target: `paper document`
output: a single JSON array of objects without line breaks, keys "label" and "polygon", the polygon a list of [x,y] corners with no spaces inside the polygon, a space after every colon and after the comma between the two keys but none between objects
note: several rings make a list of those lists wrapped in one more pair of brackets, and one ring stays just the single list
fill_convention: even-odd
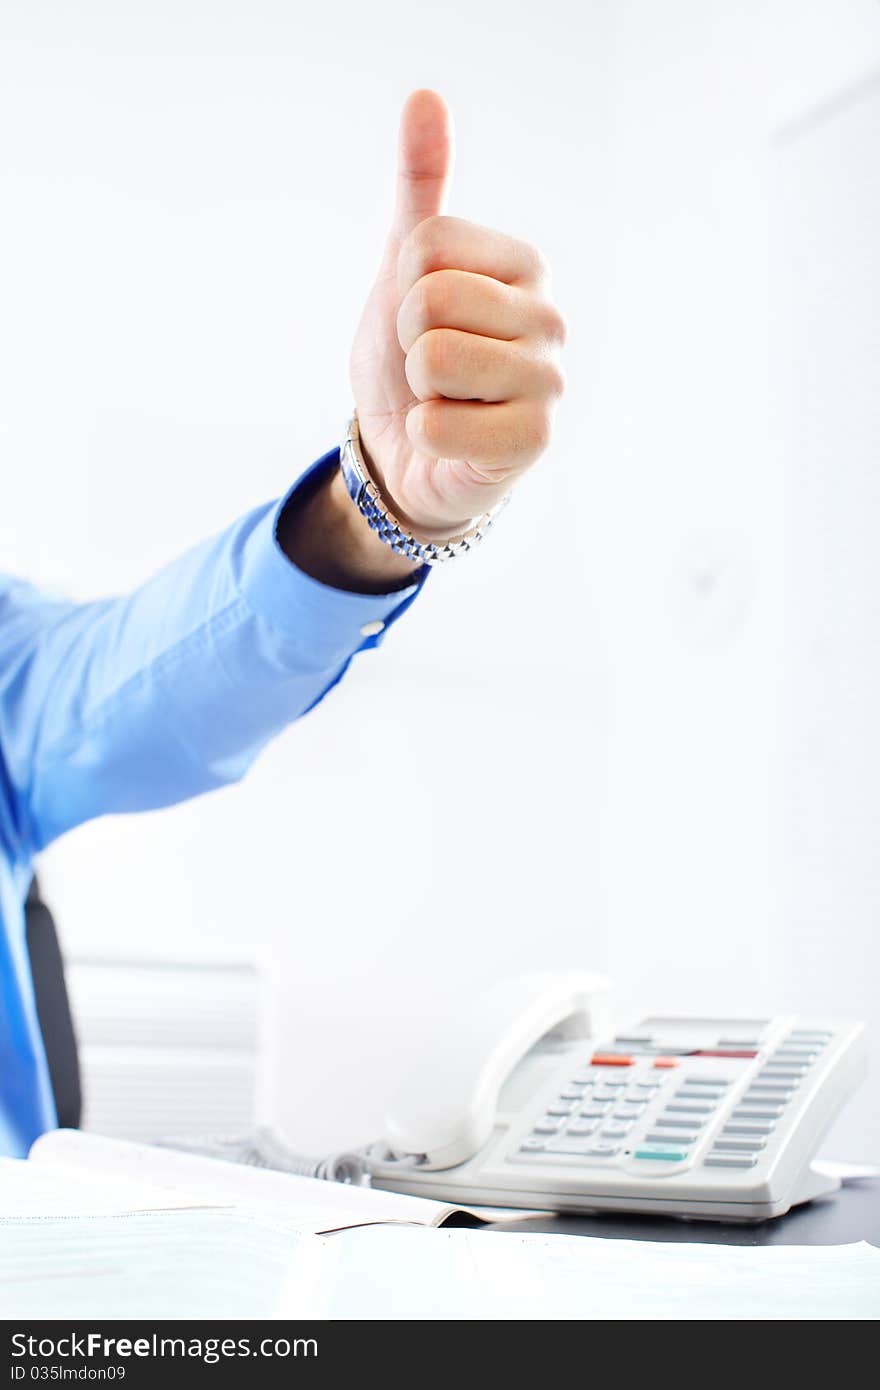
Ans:
[{"label": "paper document", "polygon": [[718,1319],[873,1319],[880,1316],[880,1251],[863,1243],[833,1247],[734,1247],[387,1225],[354,1228],[319,1237],[226,1213],[177,1211],[134,1216],[0,1221],[0,1318],[164,1318],[503,1319]]},{"label": "paper document", "polygon": [[871,1164],[853,1163],[829,1159],[815,1159],[811,1165],[812,1170],[825,1176],[836,1178],[844,1185],[880,1178],[880,1166]]},{"label": "paper document", "polygon": [[47,1163],[36,1164],[22,1160],[0,1157],[0,1218],[26,1217],[30,1218],[113,1215],[143,1211],[198,1207],[214,1204],[201,1202],[197,1196],[173,1193],[145,1182],[114,1178],[103,1174],[98,1178]]},{"label": "paper document", "polygon": [[326,1316],[338,1319],[581,1319],[585,1320],[874,1319],[880,1316],[880,1251],[866,1243],[829,1247],[751,1247],[613,1240],[601,1238],[459,1230],[419,1230],[385,1227],[351,1232],[329,1241],[336,1263],[328,1287],[332,1290]]},{"label": "paper document", "polygon": [[235,1215],[176,1212],[132,1216],[0,1221],[0,1319],[228,1319],[284,1316],[289,1307],[301,1308],[303,1317],[320,1316],[315,1303],[326,1253],[319,1237],[298,1237]]},{"label": "paper document", "polygon": [[0,1216],[94,1215],[169,1209],[217,1208],[253,1214],[300,1233],[324,1233],[380,1221],[437,1225],[462,1210],[492,1222],[518,1220],[537,1213],[508,1209],[468,1207],[356,1185],[350,1185],[261,1168],[76,1131],[60,1130],[45,1134],[36,1141],[27,1160],[4,1160],[6,1168],[0,1170]]},{"label": "paper document", "polygon": [[[57,1179],[70,1179],[77,1201],[83,1201],[90,1184],[97,1202],[106,1183],[121,1200],[127,1190],[131,1210],[211,1206],[256,1213],[268,1220],[278,1219],[285,1229],[314,1234],[372,1222],[438,1223],[457,1208],[437,1201],[243,1166],[219,1160],[75,1131],[59,1130],[38,1138],[22,1169],[55,1173]],[[0,1218],[6,1213],[0,1187]],[[65,1214],[75,1214],[77,1208],[71,1206]]]}]

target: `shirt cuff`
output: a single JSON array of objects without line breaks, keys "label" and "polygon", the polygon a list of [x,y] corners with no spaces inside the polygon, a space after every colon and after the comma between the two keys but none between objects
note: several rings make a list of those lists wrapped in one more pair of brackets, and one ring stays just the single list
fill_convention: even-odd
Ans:
[{"label": "shirt cuff", "polygon": [[308,647],[310,656],[329,668],[357,651],[379,647],[391,625],[410,607],[428,576],[429,566],[424,566],[414,574],[413,584],[389,594],[360,594],[330,587],[299,569],[281,549],[276,535],[283,510],[302,491],[310,490],[322,475],[329,475],[339,464],[339,449],[333,449],[310,467],[281,500],[262,515],[245,542],[240,588],[253,609],[290,640]]}]

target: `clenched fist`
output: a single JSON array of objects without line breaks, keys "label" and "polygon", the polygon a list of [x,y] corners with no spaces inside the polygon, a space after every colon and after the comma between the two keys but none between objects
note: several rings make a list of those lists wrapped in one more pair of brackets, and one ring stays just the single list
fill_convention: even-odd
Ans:
[{"label": "clenched fist", "polygon": [[433,91],[417,91],[408,100],[402,116],[396,210],[379,274],[366,305],[352,346],[351,380],[365,459],[391,510],[420,538],[447,539],[496,504],[547,446],[554,408],[564,384],[558,357],[564,337],[564,321],[548,296],[548,271],[535,248],[497,232],[442,213],[452,160],[450,120],[444,101]]}]

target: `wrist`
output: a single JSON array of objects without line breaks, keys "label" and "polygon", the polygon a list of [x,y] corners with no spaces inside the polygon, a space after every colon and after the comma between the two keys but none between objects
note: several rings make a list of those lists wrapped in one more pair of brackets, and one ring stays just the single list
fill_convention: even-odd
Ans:
[{"label": "wrist", "polygon": [[405,502],[393,494],[387,484],[385,473],[378,460],[378,450],[366,440],[364,431],[359,425],[358,434],[359,448],[364,464],[386,507],[409,532],[420,541],[441,546],[451,539],[462,534],[472,523],[472,517],[439,521],[435,516],[427,525],[415,511],[406,506]]},{"label": "wrist", "polygon": [[371,530],[396,553],[407,557],[411,562],[430,565],[446,562],[470,551],[479,543],[509,500],[510,494],[504,495],[489,511],[469,520],[458,534],[448,534],[445,529],[435,534],[436,538],[416,534],[397,512],[390,508],[365,459],[361,445],[358,419],[356,412],[350,420],[345,438],[340,450],[340,471],[347,491],[358,512],[365,517]]},{"label": "wrist", "polygon": [[385,593],[404,588],[411,584],[421,565],[396,553],[377,537],[351,500],[338,467],[321,476],[302,496],[299,490],[293,494],[279,521],[277,536],[280,547],[295,565],[313,578],[334,588],[363,593]]}]

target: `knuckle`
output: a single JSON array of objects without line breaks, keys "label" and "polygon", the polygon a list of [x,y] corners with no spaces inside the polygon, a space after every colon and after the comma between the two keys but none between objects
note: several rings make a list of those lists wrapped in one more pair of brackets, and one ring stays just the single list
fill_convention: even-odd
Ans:
[{"label": "knuckle", "polygon": [[446,238],[449,219],[442,215],[433,215],[420,222],[406,237],[403,248],[408,263],[419,269],[422,275],[431,268],[433,262],[441,252]]},{"label": "knuckle", "polygon": [[552,424],[550,412],[545,409],[537,409],[532,412],[525,431],[525,442],[527,451],[539,454],[544,452],[549,445],[552,431]]},{"label": "knuckle", "polygon": [[400,305],[396,317],[396,330],[398,341],[405,352],[409,350],[410,343],[411,323],[413,308],[413,302],[404,298]]},{"label": "knuckle", "polygon": [[564,345],[568,336],[568,326],[565,318],[559,309],[552,303],[547,303],[545,307],[545,333],[551,340],[560,345]]},{"label": "knuckle", "polygon": [[531,244],[526,244],[525,253],[531,275],[535,280],[542,281],[548,280],[550,275],[550,267],[549,260],[539,248]]},{"label": "knuckle", "polygon": [[446,374],[453,365],[455,350],[453,335],[447,330],[440,328],[432,328],[425,332],[419,340],[419,348],[424,368],[432,377]]},{"label": "knuckle", "polygon": [[418,429],[429,451],[441,448],[443,437],[443,423],[442,402],[428,401],[421,404],[418,408]]},{"label": "knuckle", "polygon": [[413,236],[422,244],[433,246],[444,236],[452,220],[449,216],[442,214],[434,214],[423,219],[413,230]]},{"label": "knuckle", "polygon": [[446,268],[428,273],[419,283],[419,312],[426,329],[440,325],[445,322],[449,315],[453,289],[452,281],[453,273]]},{"label": "knuckle", "polygon": [[556,361],[551,359],[546,366],[547,388],[549,395],[554,398],[558,398],[563,395],[566,385],[566,375],[561,365]]}]

